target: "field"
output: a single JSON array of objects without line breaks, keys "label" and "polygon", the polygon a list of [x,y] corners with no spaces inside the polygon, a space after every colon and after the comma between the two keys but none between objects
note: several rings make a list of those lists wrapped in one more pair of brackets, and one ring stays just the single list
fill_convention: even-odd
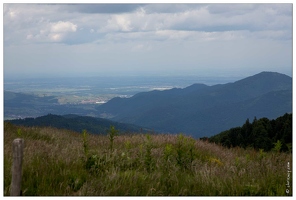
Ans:
[{"label": "field", "polygon": [[230,148],[230,149],[214,144],[192,138],[181,134],[177,135],[155,135],[141,134],[117,135],[115,129],[111,129],[108,136],[77,133],[65,130],[60,130],[48,127],[44,128],[32,128],[18,127],[4,122],[4,195],[8,196],[10,192],[12,156],[12,150],[11,145],[13,140],[18,137],[24,138],[25,144],[23,165],[22,188],[22,195],[27,196],[133,196],[247,196],[292,196],[292,173],[288,170],[292,168],[292,154],[288,153],[255,151],[254,149]]}]

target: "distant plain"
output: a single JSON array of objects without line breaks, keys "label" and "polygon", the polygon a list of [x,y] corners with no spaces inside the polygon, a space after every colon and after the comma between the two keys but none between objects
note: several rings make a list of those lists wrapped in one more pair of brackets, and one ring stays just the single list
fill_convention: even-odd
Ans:
[{"label": "distant plain", "polygon": [[204,77],[192,75],[193,76],[159,76],[123,76],[79,77],[55,78],[13,79],[4,80],[4,90],[13,92],[31,94],[41,97],[48,96],[55,96],[60,104],[88,104],[103,103],[115,97],[130,97],[136,93],[154,90],[162,90],[174,88],[183,88],[191,85],[195,83],[202,83],[207,85],[222,84],[238,80],[243,77]]}]

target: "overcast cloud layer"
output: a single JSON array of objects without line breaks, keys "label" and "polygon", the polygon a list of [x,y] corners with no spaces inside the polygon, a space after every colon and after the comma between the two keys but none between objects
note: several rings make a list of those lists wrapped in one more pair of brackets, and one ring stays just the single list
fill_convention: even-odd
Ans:
[{"label": "overcast cloud layer", "polygon": [[292,4],[70,4],[4,4],[4,76],[10,77],[59,76],[91,76],[111,74],[158,74],[167,75],[174,74],[219,75],[223,76],[232,75],[251,75],[264,71],[275,71],[292,76]]}]

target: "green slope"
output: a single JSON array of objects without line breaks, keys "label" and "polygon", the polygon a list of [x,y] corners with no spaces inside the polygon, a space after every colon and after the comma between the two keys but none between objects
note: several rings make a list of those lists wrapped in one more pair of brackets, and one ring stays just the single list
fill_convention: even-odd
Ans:
[{"label": "green slope", "polygon": [[87,132],[95,134],[106,134],[110,126],[114,126],[121,132],[149,132],[148,129],[133,125],[129,124],[120,123],[105,119],[90,117],[74,115],[66,115],[62,116],[58,115],[48,114],[48,115],[35,118],[30,118],[10,120],[5,120],[13,124],[27,126],[31,127],[35,126],[44,127],[52,127],[66,129],[78,132],[82,132],[83,130],[87,130]]},{"label": "green slope", "polygon": [[98,112],[113,116],[111,119],[121,122],[134,124],[149,127],[159,131],[174,133],[183,132],[198,137],[209,136],[217,134],[223,130],[242,124],[246,118],[261,117],[274,118],[292,111],[292,78],[285,75],[273,72],[263,72],[232,83],[209,86],[198,84],[182,89],[174,89],[166,91],[155,91],[140,93],[130,98],[116,98],[97,108]]}]

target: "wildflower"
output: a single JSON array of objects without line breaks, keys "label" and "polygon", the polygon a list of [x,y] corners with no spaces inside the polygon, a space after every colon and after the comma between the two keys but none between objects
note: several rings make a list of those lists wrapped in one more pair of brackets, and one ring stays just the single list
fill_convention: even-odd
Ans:
[{"label": "wildflower", "polygon": [[219,165],[219,166],[223,166],[224,165],[219,159],[213,158],[211,158],[209,159],[211,163],[215,163]]}]

